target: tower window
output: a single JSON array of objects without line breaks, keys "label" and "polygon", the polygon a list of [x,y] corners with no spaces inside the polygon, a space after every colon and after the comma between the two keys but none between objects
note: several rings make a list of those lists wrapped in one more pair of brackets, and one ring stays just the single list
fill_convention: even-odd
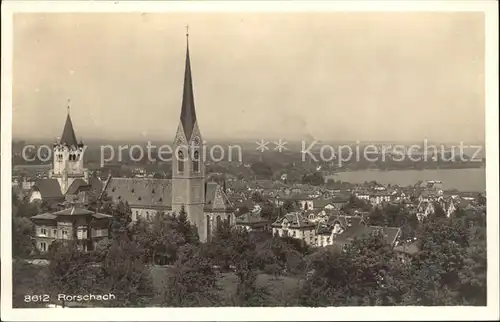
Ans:
[{"label": "tower window", "polygon": [[178,154],[178,170],[179,172],[183,172],[184,170],[184,155],[182,151],[179,151]]},{"label": "tower window", "polygon": [[193,166],[194,172],[200,172],[200,165],[199,152],[197,151],[195,151],[193,155]]}]

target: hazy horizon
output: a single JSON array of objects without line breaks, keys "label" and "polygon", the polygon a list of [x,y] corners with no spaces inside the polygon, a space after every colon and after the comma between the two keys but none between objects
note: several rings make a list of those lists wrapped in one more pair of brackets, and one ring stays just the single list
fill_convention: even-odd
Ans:
[{"label": "hazy horizon", "polygon": [[85,140],[172,140],[177,128],[181,104],[186,43],[185,24],[190,26],[190,49],[196,108],[200,128],[205,140],[279,138],[291,141],[303,139],[329,141],[373,141],[392,142],[429,140],[444,142],[485,142],[484,77],[484,38],[483,15],[479,13],[344,13],[258,14],[242,13],[220,14],[185,13],[145,14],[130,13],[24,14],[14,16],[13,123],[13,139],[52,140],[61,135],[66,115],[67,98],[71,98],[71,114],[77,138]]}]

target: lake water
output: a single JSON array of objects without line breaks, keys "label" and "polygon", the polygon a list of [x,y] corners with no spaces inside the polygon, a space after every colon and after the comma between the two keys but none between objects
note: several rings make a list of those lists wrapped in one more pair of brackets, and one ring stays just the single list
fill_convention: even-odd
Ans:
[{"label": "lake water", "polygon": [[402,186],[414,185],[417,181],[435,180],[442,181],[444,190],[455,189],[462,191],[486,191],[486,181],[485,168],[472,168],[470,169],[449,169],[415,170],[396,170],[390,171],[368,170],[341,172],[335,174],[327,177],[327,179],[332,179],[352,183],[362,183],[366,181],[375,181],[382,184],[396,184]]}]

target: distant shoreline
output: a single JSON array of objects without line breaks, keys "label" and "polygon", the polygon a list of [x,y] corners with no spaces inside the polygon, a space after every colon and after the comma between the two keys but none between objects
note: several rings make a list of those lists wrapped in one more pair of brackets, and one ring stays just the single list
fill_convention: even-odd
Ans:
[{"label": "distant shoreline", "polygon": [[443,182],[443,190],[456,190],[466,192],[474,191],[477,192],[482,192],[486,191],[486,176],[485,167],[468,168],[412,169],[391,170],[385,171],[377,169],[371,169],[347,171],[341,171],[325,176],[326,180],[331,179],[346,182],[353,184],[359,184],[365,182],[375,181],[383,185],[391,184],[403,186],[412,185],[419,181],[424,181],[435,180]]}]

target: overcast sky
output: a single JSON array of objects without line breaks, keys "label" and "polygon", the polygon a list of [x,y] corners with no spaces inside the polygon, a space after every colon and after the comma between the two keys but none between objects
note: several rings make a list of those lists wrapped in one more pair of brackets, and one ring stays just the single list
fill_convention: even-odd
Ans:
[{"label": "overcast sky", "polygon": [[191,60],[198,121],[204,138],[255,138],[268,137],[294,139],[306,137],[327,140],[393,140],[484,141],[484,31],[482,14],[456,13],[416,13],[232,14],[92,14],[16,14],[14,22],[13,138],[55,138],[61,134],[66,114],[67,99],[71,98],[71,114],[78,138],[169,140],[173,138],[179,121],[185,58],[185,25],[189,23]]}]

